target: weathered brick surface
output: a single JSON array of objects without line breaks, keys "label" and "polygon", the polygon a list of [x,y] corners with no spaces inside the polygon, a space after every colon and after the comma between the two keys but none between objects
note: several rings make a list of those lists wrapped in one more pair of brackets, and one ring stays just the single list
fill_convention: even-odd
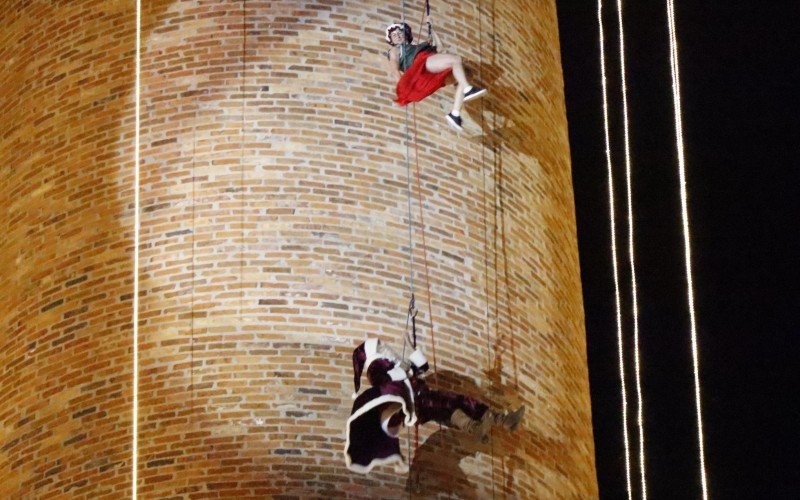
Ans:
[{"label": "weathered brick surface", "polygon": [[[313,1],[152,1],[144,2],[142,98],[140,388],[139,491],[142,497],[407,497],[406,478],[382,467],[366,477],[347,472],[342,459],[343,427],[352,400],[351,349],[370,334],[401,346],[410,281],[403,109],[391,105],[392,86],[381,66],[382,29],[399,15],[399,2]],[[414,283],[420,308],[421,341],[432,358],[430,321],[433,317],[439,386],[458,388],[501,405],[528,404],[528,419],[516,436],[497,432],[488,446],[431,425],[419,435],[419,496],[584,498],[596,495],[572,194],[556,21],[553,1],[435,4],[435,24],[449,51],[463,55],[491,90],[490,97],[468,105],[467,133],[454,135],[442,121],[452,94],[448,88],[416,107],[432,308],[427,307],[418,207],[414,198]],[[4,3],[2,105],[3,219],[3,325],[0,421],[0,496],[116,496],[130,492],[132,200],[133,2]]]},{"label": "weathered brick surface", "polygon": [[129,2],[115,1],[34,2],[11,0],[0,3],[0,170],[0,227],[4,228],[0,244],[0,444],[0,498],[121,498],[130,492],[131,396],[131,193],[133,91],[133,11]]}]

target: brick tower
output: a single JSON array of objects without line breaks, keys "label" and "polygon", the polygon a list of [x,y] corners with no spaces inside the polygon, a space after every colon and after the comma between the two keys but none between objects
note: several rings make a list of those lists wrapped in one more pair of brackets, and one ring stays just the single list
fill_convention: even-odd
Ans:
[{"label": "brick tower", "polygon": [[[554,0],[432,2],[434,24],[446,51],[463,56],[473,79],[491,89],[488,96],[465,106],[465,131],[457,135],[444,124],[453,90],[445,89],[406,111],[392,103],[393,86],[384,69],[383,27],[401,18],[401,3],[340,0],[301,1],[143,0],[141,113],[138,493],[141,498],[414,497],[592,498],[597,495],[568,142]],[[131,495],[133,372],[134,71],[135,13],[133,1],[84,0],[49,2],[7,1],[0,6],[3,72],[0,76],[2,238],[0,378],[0,498],[64,495],[73,498],[118,498]],[[346,470],[343,457],[344,427],[352,402],[351,350],[368,336],[377,336],[401,350],[410,290],[418,297],[420,344],[436,367],[432,384],[477,396],[498,407],[528,406],[527,417],[515,434],[497,429],[486,444],[432,423],[402,437],[403,450],[416,460],[409,476],[381,466],[365,477]],[[423,2],[408,2],[406,17],[416,31]]]}]

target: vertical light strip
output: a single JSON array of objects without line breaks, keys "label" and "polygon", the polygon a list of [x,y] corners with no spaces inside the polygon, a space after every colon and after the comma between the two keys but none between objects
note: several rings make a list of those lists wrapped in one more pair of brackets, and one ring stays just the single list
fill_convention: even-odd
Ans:
[{"label": "vertical light strip", "polygon": [[643,404],[640,370],[638,308],[637,287],[634,252],[634,232],[631,170],[631,160],[629,140],[629,126],[627,100],[623,16],[622,15],[622,0],[617,0],[620,55],[620,70],[621,76],[624,140],[627,194],[628,226],[628,246],[631,280],[632,307],[634,338],[634,359],[635,379],[637,398],[637,424],[639,436],[639,457],[642,500],[647,498],[644,433]]},{"label": "vertical light strip", "polygon": [[676,142],[680,187],[681,208],[684,242],[685,263],[687,284],[687,294],[690,323],[691,349],[693,359],[694,381],[699,455],[702,498],[707,500],[708,496],[704,451],[704,439],[702,417],[699,372],[699,361],[691,261],[691,249],[686,182],[682,119],[678,55],[674,5],[674,0],[667,0],[667,9],[670,44],[670,56],[672,75],[674,112],[675,120]]},{"label": "vertical light strip", "polygon": [[139,252],[140,220],[139,215],[140,209],[140,114],[141,42],[141,0],[136,0],[135,66],[135,117],[134,154],[134,240],[133,285],[133,316],[132,320],[133,334],[133,394],[132,427],[132,498],[135,500],[137,496],[138,440],[138,393],[139,375],[138,370],[139,354],[138,350],[139,292]]},{"label": "vertical light strip", "polygon": [[628,432],[628,416],[623,339],[618,263],[615,214],[615,199],[609,128],[607,85],[605,53],[604,45],[605,41],[602,14],[602,0],[598,0],[598,17],[603,110],[608,182],[610,232],[615,298],[619,367],[622,407],[622,423],[625,460],[626,485],[629,500],[632,500],[631,468],[630,461],[630,444]]}]

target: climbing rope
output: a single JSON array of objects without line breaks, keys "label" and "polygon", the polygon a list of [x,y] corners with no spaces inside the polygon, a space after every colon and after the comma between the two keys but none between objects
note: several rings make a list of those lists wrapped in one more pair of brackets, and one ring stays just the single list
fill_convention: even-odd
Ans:
[{"label": "climbing rope", "polygon": [[245,195],[244,157],[245,129],[246,93],[247,19],[246,2],[243,1],[241,14],[242,22],[242,26],[241,81],[240,85],[241,99],[240,107],[241,131],[240,154],[239,164],[240,172],[239,180],[240,198],[240,223],[241,239],[239,247],[240,251],[239,268],[239,322],[241,326],[243,320],[244,298],[244,279],[243,274],[244,266],[245,244],[245,203],[244,199]]},{"label": "climbing rope", "polygon": [[191,287],[190,318],[190,382],[191,390],[190,394],[191,404],[191,415],[194,420],[196,406],[195,393],[195,381],[194,377],[195,365],[195,306],[196,266],[196,168],[196,150],[197,138],[196,127],[198,111],[198,105],[195,101],[194,120],[192,130],[192,160],[191,167],[192,189],[191,193],[192,203],[191,217],[192,219],[191,263],[192,274]]},{"label": "climbing rope", "polygon": [[[417,131],[416,106],[414,103],[413,112],[413,128],[414,132],[413,141],[415,153],[416,178],[421,230],[423,257],[426,285],[426,296],[428,308],[433,366],[433,374],[437,373],[437,360],[434,331],[435,327],[431,300],[427,246],[424,217],[424,209],[422,201]],[[408,323],[411,319],[413,336],[411,340],[412,348],[417,349],[416,326],[416,316],[414,308],[415,297],[414,292],[414,259],[413,226],[414,220],[411,207],[412,203],[412,194],[409,144],[410,140],[409,133],[409,116],[408,107],[405,106],[405,129],[406,149],[405,162],[407,174],[409,243],[410,280],[409,281],[411,298],[406,322],[405,335],[408,336]],[[412,457],[409,440],[409,456],[411,465],[416,458],[419,448],[419,425],[415,425],[414,434],[414,453]],[[425,9],[420,20],[420,34],[424,16],[430,14],[430,1],[426,0]],[[405,24],[405,0],[402,0],[401,22]],[[430,23],[428,23],[430,37],[432,32]],[[405,355],[405,344],[403,350]]]},{"label": "climbing rope", "polygon": [[417,127],[416,104],[413,104],[413,123],[416,173],[417,193],[420,217],[420,225],[422,240],[423,259],[425,275],[428,309],[430,329],[433,365],[433,373],[437,374],[437,365],[434,318],[431,300],[428,259],[427,256],[427,247],[425,227],[424,212],[422,198],[421,176],[419,162],[419,151],[417,139]]},{"label": "climbing rope", "polygon": [[[486,125],[485,112],[485,102],[482,98],[480,103],[481,119],[481,164],[483,243],[484,271],[484,295],[486,299],[485,326],[487,357],[488,365],[491,370],[492,364],[491,331],[489,324],[489,313],[490,309],[489,290],[488,237],[487,233],[486,200],[486,142],[485,129]],[[479,0],[478,6],[479,20],[479,79],[482,85],[484,84],[483,75],[483,1]],[[489,431],[492,490],[492,499],[496,498],[495,483],[495,455],[493,433],[493,429]]]}]

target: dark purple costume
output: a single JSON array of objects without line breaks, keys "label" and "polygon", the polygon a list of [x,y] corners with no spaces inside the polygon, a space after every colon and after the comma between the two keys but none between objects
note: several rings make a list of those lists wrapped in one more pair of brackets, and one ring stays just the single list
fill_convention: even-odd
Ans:
[{"label": "dark purple costume", "polygon": [[453,413],[457,408],[461,410],[474,420],[480,420],[488,409],[487,405],[473,398],[457,393],[431,390],[423,380],[418,378],[412,378],[412,385],[415,397],[418,423],[422,424],[433,421],[443,425],[449,425]]},{"label": "dark purple costume", "polygon": [[[354,381],[356,392],[360,387],[361,373],[365,370],[371,387],[356,397],[346,428],[345,459],[347,467],[356,472],[367,473],[377,465],[395,463],[404,471],[408,468],[400,450],[398,435],[402,425],[409,426],[434,420],[443,425],[449,425],[454,411],[460,409],[474,420],[479,420],[489,407],[477,400],[460,394],[429,389],[423,379],[413,376],[407,379],[407,372],[400,366],[402,362],[392,350],[375,339],[369,339],[353,351]],[[416,351],[411,357],[412,366],[427,369],[427,363],[421,355],[422,362],[416,360]]]}]

